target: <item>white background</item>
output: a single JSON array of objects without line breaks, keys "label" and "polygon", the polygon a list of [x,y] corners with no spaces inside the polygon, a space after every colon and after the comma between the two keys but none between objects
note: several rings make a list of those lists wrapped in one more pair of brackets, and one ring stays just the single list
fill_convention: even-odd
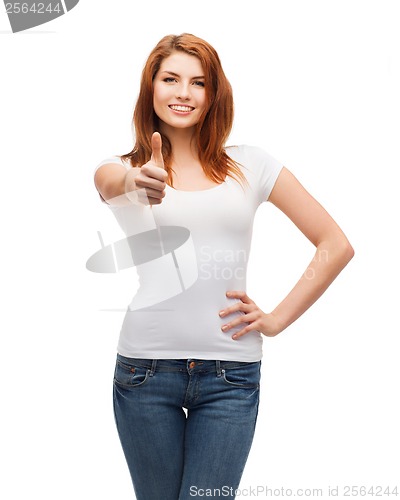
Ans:
[{"label": "white background", "polygon": [[[71,12],[49,23],[14,35],[2,7],[0,16],[1,252],[1,453],[4,457],[0,490],[1,498],[53,500],[132,497],[131,483],[114,424],[112,409],[112,382],[116,345],[124,312],[106,311],[126,307],[136,291],[135,270],[108,276],[87,272],[86,259],[99,248],[97,231],[101,231],[106,244],[114,240],[115,223],[94,189],[92,173],[97,163],[111,155],[126,153],[132,149],[131,119],[143,64],[152,48],[164,34],[190,32],[207,40],[217,49],[233,87],[236,106],[235,126],[229,143],[259,145],[282,162],[327,209],[343,229],[355,248],[356,256],[317,304],[277,338],[265,338],[260,409],[254,444],[242,479],[241,488],[322,488],[327,499],[329,487],[362,486],[399,486],[399,288],[399,216],[397,174],[400,164],[400,33],[396,12],[398,1],[315,0],[160,2],[82,0]],[[256,214],[247,293],[265,311],[271,310],[293,286],[313,256],[313,248],[292,223],[270,204],[264,203]]]}]

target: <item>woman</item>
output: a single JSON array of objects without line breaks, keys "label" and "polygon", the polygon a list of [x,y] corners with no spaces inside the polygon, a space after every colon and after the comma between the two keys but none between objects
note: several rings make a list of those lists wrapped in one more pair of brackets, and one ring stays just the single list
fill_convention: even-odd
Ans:
[{"label": "woman", "polygon": [[[140,279],[140,287],[127,311],[120,335],[114,381],[114,408],[117,427],[138,500],[186,500],[197,495],[234,498],[252,444],[258,409],[263,335],[273,337],[284,331],[318,299],[353,256],[353,249],[338,225],[287,169],[262,149],[248,146],[225,147],[233,122],[233,104],[231,88],[224,74],[216,51],[205,41],[189,34],[165,36],[151,52],[143,71],[140,91],[133,118],[137,142],[131,153],[103,161],[96,169],[95,183],[102,200],[109,204],[127,235],[133,237],[129,242]],[[264,313],[246,293],[246,271],[254,216],[258,206],[267,199],[287,215],[316,247],[316,254],[295,286],[273,311]],[[159,239],[153,237],[157,228]]]}]

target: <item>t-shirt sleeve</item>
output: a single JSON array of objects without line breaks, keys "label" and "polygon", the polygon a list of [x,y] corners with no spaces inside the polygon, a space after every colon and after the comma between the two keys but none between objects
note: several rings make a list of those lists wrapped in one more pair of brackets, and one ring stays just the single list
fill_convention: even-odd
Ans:
[{"label": "t-shirt sleeve", "polygon": [[278,177],[284,165],[260,147],[247,146],[247,158],[251,166],[254,173],[254,187],[255,195],[259,204],[267,201]]},{"label": "t-shirt sleeve", "polygon": [[122,159],[118,156],[112,156],[105,159],[98,164],[96,166],[93,172],[93,176],[95,174],[100,167],[106,164],[111,163],[116,163],[121,165],[128,169],[129,168],[130,168],[129,164],[121,160]]}]

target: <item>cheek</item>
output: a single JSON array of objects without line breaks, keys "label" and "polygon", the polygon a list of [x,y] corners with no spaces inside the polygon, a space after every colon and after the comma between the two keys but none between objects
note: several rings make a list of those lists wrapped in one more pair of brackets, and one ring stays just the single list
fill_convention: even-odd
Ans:
[{"label": "cheek", "polygon": [[199,95],[197,100],[198,104],[198,107],[206,108],[206,97],[204,92],[201,92],[203,93]]},{"label": "cheek", "polygon": [[162,104],[165,99],[165,96],[159,86],[155,85],[153,95],[153,106],[155,109],[160,105]]}]

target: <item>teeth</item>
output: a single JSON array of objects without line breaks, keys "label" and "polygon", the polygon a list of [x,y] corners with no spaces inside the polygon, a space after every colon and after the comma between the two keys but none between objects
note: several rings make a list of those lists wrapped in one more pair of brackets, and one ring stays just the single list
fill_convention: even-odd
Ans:
[{"label": "teeth", "polygon": [[171,105],[170,108],[174,110],[184,112],[188,112],[193,111],[191,110],[195,108],[185,106],[177,105]]}]

